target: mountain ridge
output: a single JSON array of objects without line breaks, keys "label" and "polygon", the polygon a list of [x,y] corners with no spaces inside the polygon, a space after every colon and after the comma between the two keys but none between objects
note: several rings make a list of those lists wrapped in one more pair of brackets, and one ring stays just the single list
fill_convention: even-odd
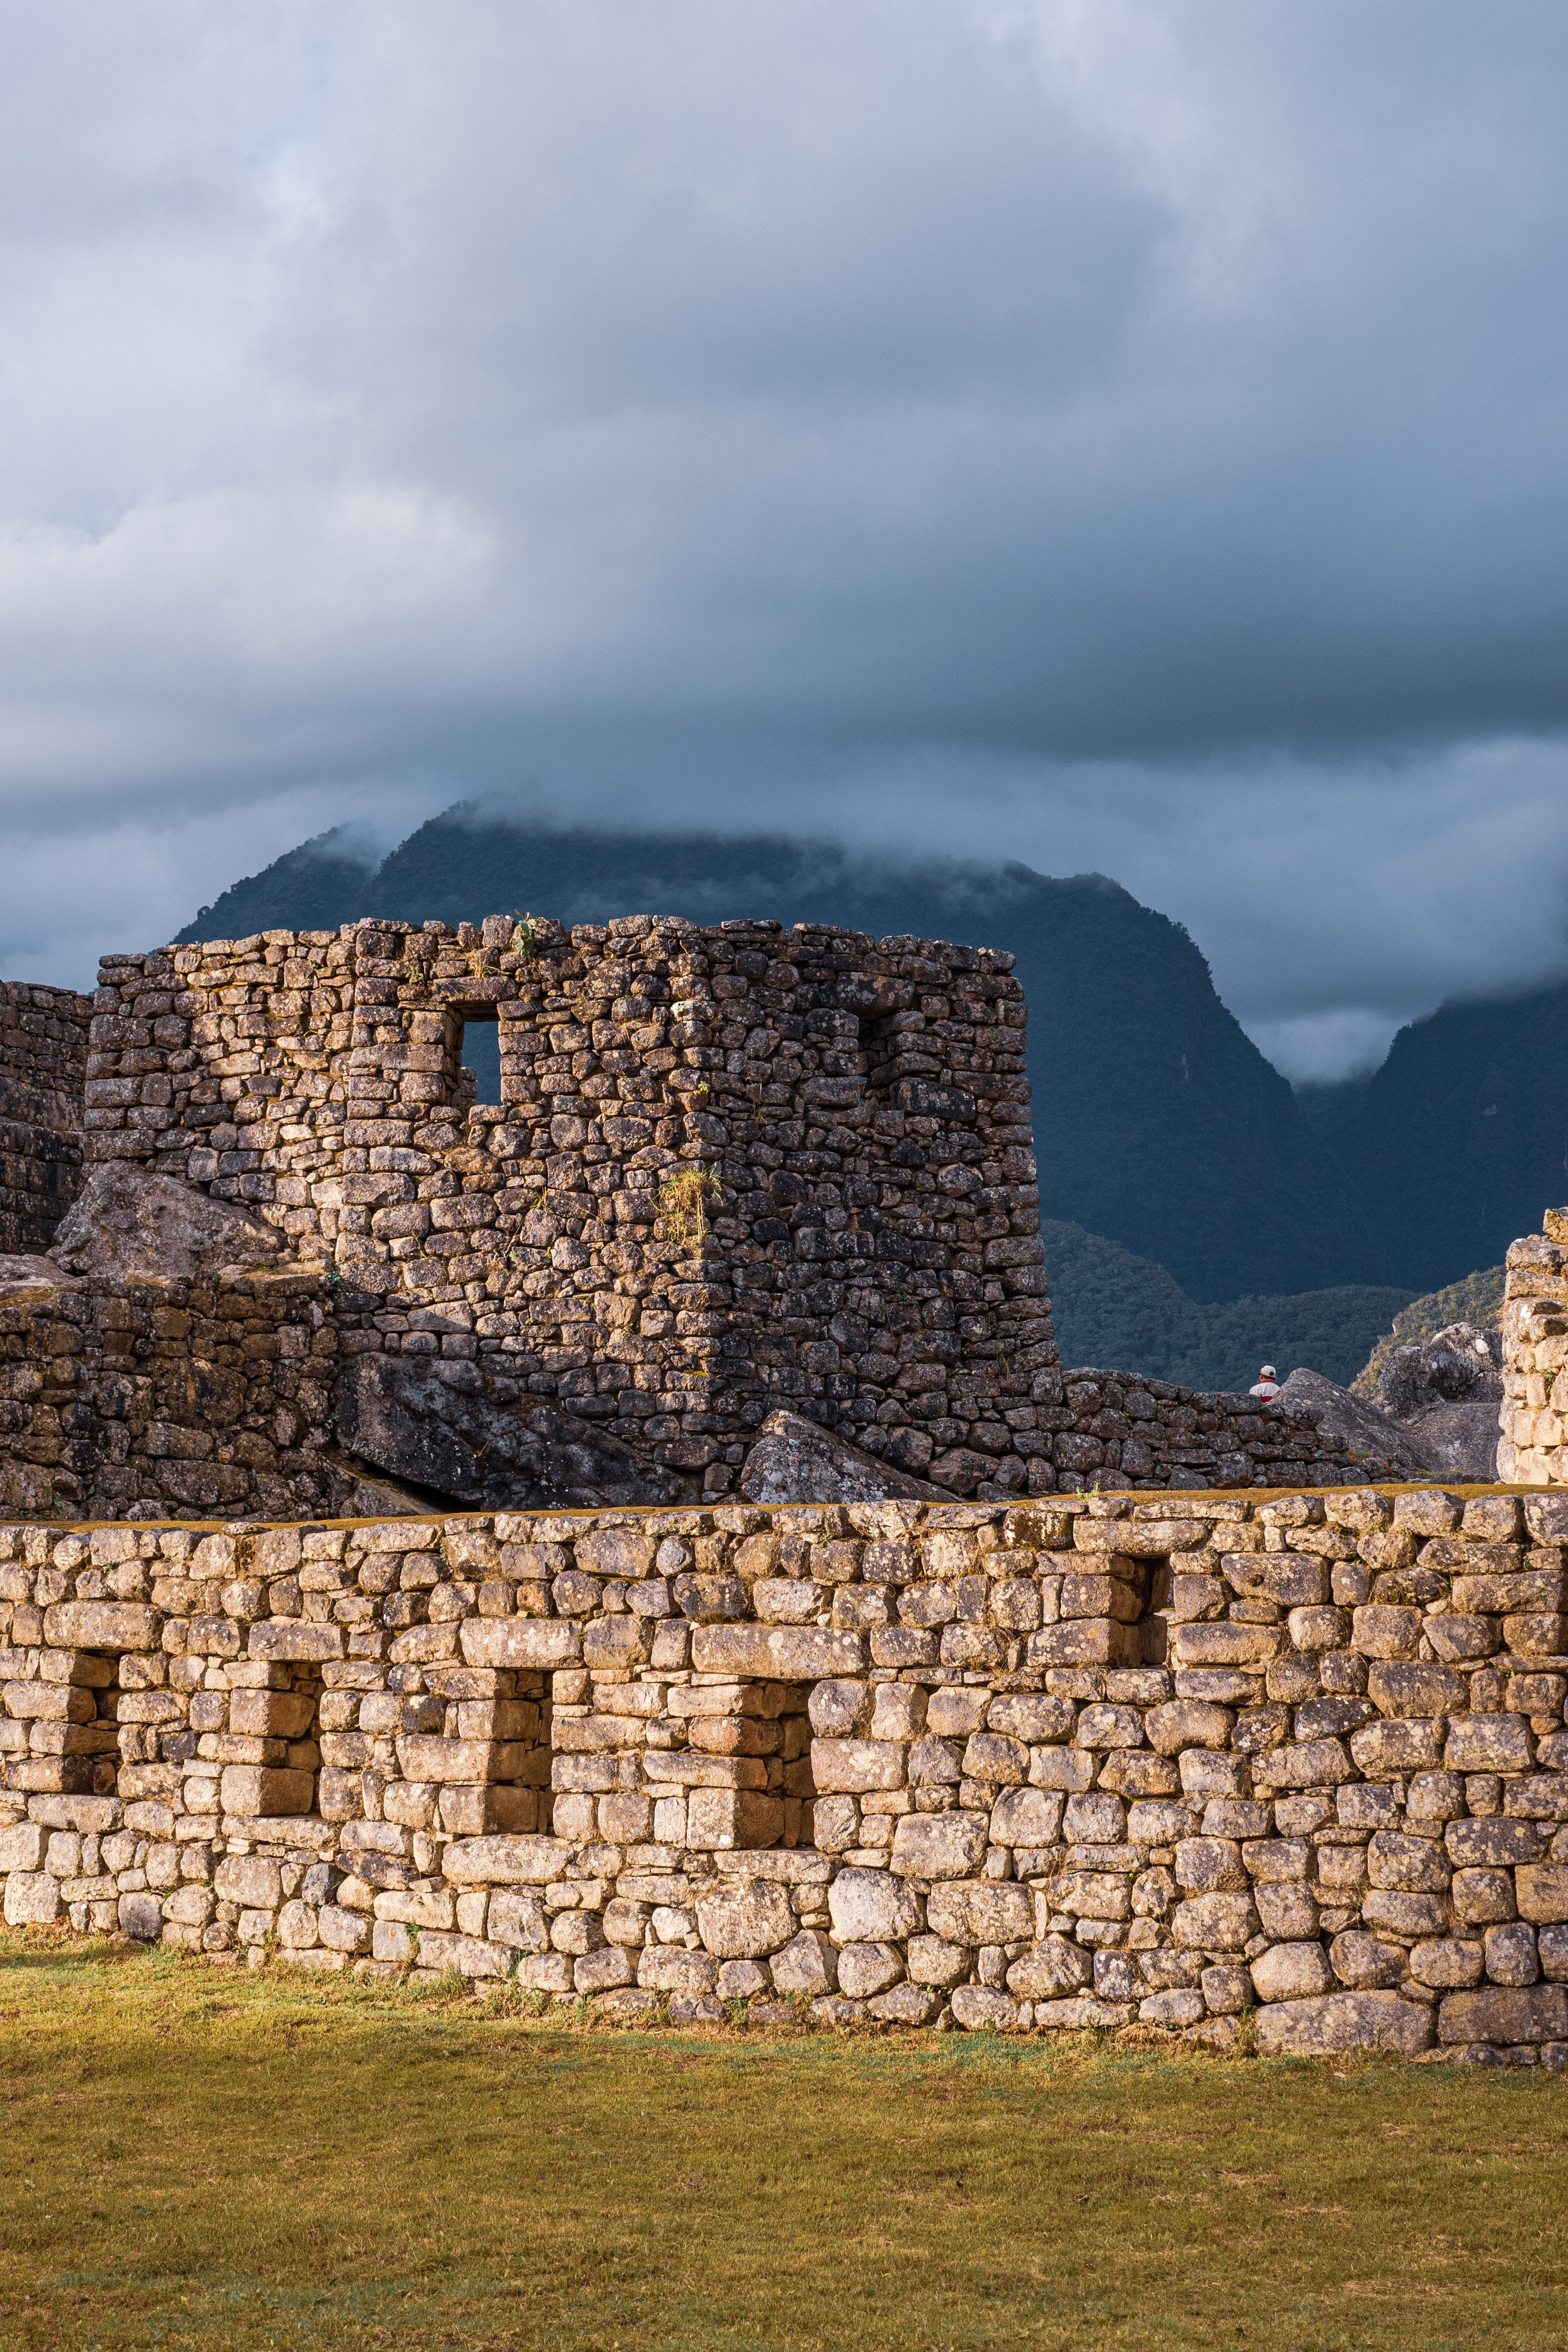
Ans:
[{"label": "mountain ridge", "polygon": [[739,915],[830,922],[880,936],[906,932],[1012,950],[1030,1005],[1030,1062],[1043,1213],[1109,1238],[1164,1266],[1195,1302],[1305,1292],[1375,1276],[1376,1244],[1334,1152],[1312,1133],[1291,1090],[1218,999],[1207,961],[1186,930],[1102,875],[1051,878],[1013,860],[895,859],[782,835],[617,831],[498,817],[459,804],[422,824],[372,869],[338,834],[320,835],[225,891],[180,938],[244,937],[264,929],[328,928],[368,915],[455,922],[515,908],[579,923],[626,912],[667,911],[706,924]]}]

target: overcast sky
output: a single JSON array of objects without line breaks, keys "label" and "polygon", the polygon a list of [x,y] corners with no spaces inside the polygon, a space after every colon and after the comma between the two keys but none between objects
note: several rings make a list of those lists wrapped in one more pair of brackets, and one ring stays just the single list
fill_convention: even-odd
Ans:
[{"label": "overcast sky", "polygon": [[1332,1075],[1378,1055],[1395,1026],[1441,999],[1568,972],[1567,17],[1560,5],[1365,0],[0,0],[7,66],[0,92],[0,971],[88,983],[97,950],[159,940],[235,877],[343,819],[389,842],[460,794],[580,818],[799,827],[1114,877],[1194,931],[1228,1002],[1290,1075]]}]

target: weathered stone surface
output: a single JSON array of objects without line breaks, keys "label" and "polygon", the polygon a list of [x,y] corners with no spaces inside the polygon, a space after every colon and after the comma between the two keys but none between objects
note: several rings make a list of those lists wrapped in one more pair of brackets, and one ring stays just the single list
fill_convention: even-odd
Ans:
[{"label": "weathered stone surface", "polygon": [[3,1910],[6,1926],[51,1925],[62,1916],[64,1910],[59,1880],[47,1873],[29,1873],[15,1868],[6,1880]]},{"label": "weathered stone surface", "polygon": [[48,1254],[68,1274],[98,1280],[160,1282],[213,1275],[222,1266],[249,1266],[279,1262],[284,1251],[284,1236],[235,1204],[171,1176],[149,1173],[130,1161],[110,1161],[89,1168],[75,1202],[59,1226]]},{"label": "weathered stone surface", "polygon": [[1498,1402],[1437,1403],[1412,1416],[1406,1425],[1413,1445],[1419,1450],[1437,1476],[1458,1483],[1487,1483],[1496,1477],[1500,1435]]},{"label": "weathered stone surface", "polygon": [[1440,2004],[1437,2016],[1437,2037],[1445,2043],[1495,2042],[1515,2047],[1568,2039],[1568,1985],[1540,1984],[1523,1988],[1494,1987],[1450,1993]]},{"label": "weathered stone surface", "polygon": [[988,2030],[1007,2032],[1016,2030],[1019,2016],[1018,2004],[1004,1992],[967,1983],[956,1988],[950,1999],[954,2021],[960,2029],[968,2032]]},{"label": "weathered stone surface", "polygon": [[1238,1893],[1208,1893],[1189,1897],[1176,1908],[1171,1924],[1176,1946],[1219,1950],[1240,1949],[1259,1930],[1258,1916],[1250,1895]]},{"label": "weathered stone surface", "polygon": [[1536,1924],[1568,1923],[1568,1863],[1545,1863],[1520,1866],[1515,1873],[1516,1895],[1521,1919]]},{"label": "weathered stone surface", "polygon": [[466,1619],[458,1635],[464,1658],[471,1665],[493,1668],[555,1668],[575,1664],[582,1655],[582,1626],[569,1619],[493,1617]]},{"label": "weathered stone surface", "polygon": [[[1077,1992],[1091,1981],[1092,1969],[1088,1954],[1079,1946],[1058,1935],[1030,1945],[1007,1969],[1008,1990],[1019,1999],[1053,2000]],[[1201,2014],[1202,2003],[1199,1996],[1198,2010]]]},{"label": "weathered stone surface", "polygon": [[865,1639],[862,1633],[815,1627],[747,1624],[699,1624],[692,1630],[692,1660],[696,1672],[740,1675],[791,1682],[853,1675],[864,1669]]},{"label": "weathered stone surface", "polygon": [[836,1954],[827,1936],[817,1930],[802,1929],[771,1959],[771,1974],[776,1990],[787,1996],[817,1996],[832,1990],[836,1985]]},{"label": "weathered stone surface", "polygon": [[1435,2038],[1431,2011],[1423,2005],[1404,2001],[1394,1991],[1349,1990],[1312,1999],[1272,2002],[1259,2011],[1257,2021],[1257,2046],[1260,2056],[1303,2056],[1334,2054],[1356,2049],[1383,2050],[1411,2056],[1431,2046]]},{"label": "weathered stone surface", "polygon": [[1004,1881],[966,1880],[933,1885],[926,1905],[926,1918],[933,1933],[957,1946],[1000,1945],[1030,1937],[1034,1932],[1035,1910],[1030,1889]]},{"label": "weathered stone surface", "polygon": [[443,1859],[444,1874],[458,1885],[523,1883],[549,1883],[563,1876],[574,1849],[559,1838],[497,1835],[456,1840],[446,1846]]},{"label": "weathered stone surface", "polygon": [[1330,1957],[1335,1975],[1347,1989],[1365,1990],[1396,1988],[1404,1973],[1405,1957],[1402,1948],[1363,1930],[1346,1930],[1334,1937],[1330,1947]]},{"label": "weathered stone surface", "polygon": [[643,1460],[620,1441],[553,1404],[529,1402],[503,1402],[493,1397],[479,1376],[459,1387],[429,1369],[425,1358],[372,1354],[354,1355],[344,1367],[338,1383],[339,1435],[344,1449],[402,1480],[474,1507],[506,1509],[660,1503],[677,1495],[678,1483]]},{"label": "weathered stone surface", "polygon": [[50,1647],[118,1653],[155,1651],[161,1646],[163,1613],[143,1604],[99,1600],[58,1602],[45,1612],[44,1638]]},{"label": "weathered stone surface", "polygon": [[895,1827],[892,1864],[894,1870],[916,1880],[934,1881],[964,1878],[980,1864],[988,1841],[988,1816],[977,1812],[956,1811],[933,1815],[910,1814],[900,1817]]},{"label": "weathered stone surface", "polygon": [[1329,1993],[1334,1982],[1333,1972],[1321,1943],[1314,1941],[1277,1943],[1250,1962],[1251,1978],[1260,2000],[1265,2002],[1293,2001]]},{"label": "weathered stone surface", "polygon": [[747,1454],[738,1482],[740,1492],[751,1502],[767,1506],[879,1501],[891,1498],[946,1499],[944,1490],[910,1476],[882,1458],[869,1454],[822,1426],[784,1409],[767,1417]]},{"label": "weathered stone surface", "polygon": [[1359,1398],[1317,1372],[1297,1368],[1281,1385],[1277,1402],[1300,1418],[1310,1420],[1320,1438],[1343,1448],[1348,1455],[1364,1463],[1367,1476],[1374,1478],[1422,1477],[1439,1468],[1413,1433],[1384,1405]]},{"label": "weathered stone surface", "polygon": [[841,1943],[878,1941],[916,1935],[925,1924],[925,1906],[917,1895],[889,1872],[851,1868],[841,1871],[828,1887],[828,1902],[833,1934]]},{"label": "weathered stone surface", "polygon": [[786,1887],[765,1878],[727,1878],[716,1887],[699,1895],[695,1906],[698,1927],[706,1950],[720,1958],[759,1958],[781,1950],[797,1933],[797,1922]]},{"label": "weathered stone surface", "polygon": [[867,2000],[867,2014],[880,2022],[902,2024],[915,2027],[929,2025],[938,2014],[942,2006],[941,1994],[905,1981]]}]

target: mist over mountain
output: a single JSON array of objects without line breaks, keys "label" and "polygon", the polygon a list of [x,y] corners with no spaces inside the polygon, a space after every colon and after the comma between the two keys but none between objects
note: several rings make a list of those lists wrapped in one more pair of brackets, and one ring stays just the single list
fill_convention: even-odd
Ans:
[{"label": "mist over mountain", "polygon": [[1218,1301],[1377,1279],[1377,1244],[1333,1153],[1312,1133],[1291,1090],[1217,996],[1206,961],[1185,929],[1101,875],[1053,879],[1020,864],[869,858],[830,843],[777,837],[559,828],[453,809],[423,824],[375,867],[336,834],[306,844],[228,890],[180,936],[186,940],[246,936],[269,928],[330,928],[365,914],[455,922],[516,908],[570,923],[653,910],[707,923],[739,916],[831,922],[880,936],[905,932],[1011,950],[1030,1003],[1030,1060],[1042,1205],[1045,1215],[1087,1228],[1166,1268],[1189,1300]]},{"label": "mist over mountain", "polygon": [[1377,1258],[1389,1280],[1427,1292],[1500,1262],[1514,1238],[1540,1229],[1543,1208],[1568,1201],[1568,986],[1558,985],[1506,1000],[1448,1003],[1398,1032],[1385,1064],[1368,1080],[1337,1090],[1345,1116],[1328,1131],[1375,1236]]}]

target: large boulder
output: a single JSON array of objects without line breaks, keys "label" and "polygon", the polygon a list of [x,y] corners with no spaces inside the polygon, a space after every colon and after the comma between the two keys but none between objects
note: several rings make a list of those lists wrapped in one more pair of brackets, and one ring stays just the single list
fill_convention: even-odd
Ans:
[{"label": "large boulder", "polygon": [[1448,1405],[1478,1406],[1490,1402],[1493,1407],[1493,1427],[1503,1391],[1501,1332],[1460,1322],[1448,1326],[1425,1342],[1395,1349],[1381,1367],[1377,1379],[1378,1404],[1397,1421],[1413,1423],[1434,1409]]},{"label": "large boulder", "polygon": [[763,1506],[879,1501],[896,1498],[950,1501],[947,1492],[922,1482],[856,1447],[816,1423],[781,1409],[768,1416],[749,1451],[738,1484],[746,1499]]},{"label": "large boulder", "polygon": [[1415,1415],[1407,1425],[1410,1436],[1441,1478],[1458,1483],[1490,1483],[1495,1480],[1500,1433],[1499,1402],[1490,1399],[1478,1402],[1437,1404]]},{"label": "large boulder", "polygon": [[113,1162],[93,1166],[47,1254],[57,1267],[80,1277],[121,1283],[212,1276],[226,1266],[247,1267],[276,1263],[285,1255],[285,1237],[234,1203],[215,1198],[172,1176],[152,1174],[128,1163]]},{"label": "large boulder", "polygon": [[350,1359],[340,1376],[337,1394],[340,1443],[348,1453],[406,1483],[476,1508],[517,1510],[665,1503],[679,1498],[678,1483],[600,1429],[542,1400],[497,1398],[473,1364],[368,1352]]},{"label": "large boulder", "polygon": [[1321,1438],[1344,1450],[1358,1465],[1369,1483],[1380,1479],[1425,1478],[1437,1468],[1413,1433],[1384,1408],[1363,1400],[1318,1373],[1303,1368],[1293,1370],[1280,1390],[1276,1404],[1293,1418],[1314,1424]]}]

